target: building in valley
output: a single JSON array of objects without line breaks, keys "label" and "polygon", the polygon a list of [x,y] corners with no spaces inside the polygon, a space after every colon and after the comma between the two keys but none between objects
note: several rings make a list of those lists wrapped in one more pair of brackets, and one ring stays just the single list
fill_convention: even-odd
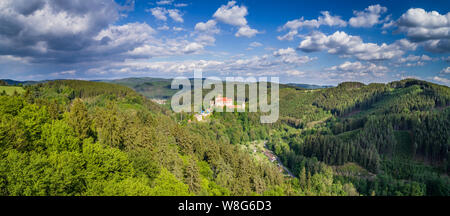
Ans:
[{"label": "building in valley", "polygon": [[224,97],[220,94],[216,96],[214,100],[210,101],[210,106],[213,107],[224,108],[222,107],[233,108],[241,108],[245,109],[245,102],[242,102],[242,104],[234,105],[233,99],[232,98]]}]

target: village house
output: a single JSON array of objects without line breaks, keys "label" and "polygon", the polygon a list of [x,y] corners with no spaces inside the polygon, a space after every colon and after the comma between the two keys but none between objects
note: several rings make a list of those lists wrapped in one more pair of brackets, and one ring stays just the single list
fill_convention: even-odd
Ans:
[{"label": "village house", "polygon": [[158,104],[163,105],[166,103],[166,100],[162,99],[152,99],[150,100]]},{"label": "village house", "polygon": [[271,162],[277,161],[276,160],[276,156],[272,154],[272,153],[268,151],[264,151],[264,153],[266,156],[267,157],[268,157]]}]

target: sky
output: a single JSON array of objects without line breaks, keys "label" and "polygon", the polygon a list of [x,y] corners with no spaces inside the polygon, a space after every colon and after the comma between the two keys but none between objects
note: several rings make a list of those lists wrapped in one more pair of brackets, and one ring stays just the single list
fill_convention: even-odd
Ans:
[{"label": "sky", "polygon": [[193,77],[195,69],[202,69],[204,77],[279,77],[281,83],[302,83],[324,85],[334,85],[346,81],[357,81],[365,83],[386,82],[408,78],[415,78],[450,86],[450,1],[429,0],[421,1],[338,1],[248,0],[230,1],[208,0],[135,0],[0,0],[0,78],[20,80],[77,79],[91,80],[133,77],[159,77],[164,78]]}]

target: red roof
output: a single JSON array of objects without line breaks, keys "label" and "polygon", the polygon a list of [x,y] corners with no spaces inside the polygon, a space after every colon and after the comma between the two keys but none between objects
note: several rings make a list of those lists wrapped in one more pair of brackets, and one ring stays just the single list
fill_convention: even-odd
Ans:
[{"label": "red roof", "polygon": [[217,97],[217,99],[215,100],[224,102],[231,101],[232,101],[232,98],[222,97]]}]

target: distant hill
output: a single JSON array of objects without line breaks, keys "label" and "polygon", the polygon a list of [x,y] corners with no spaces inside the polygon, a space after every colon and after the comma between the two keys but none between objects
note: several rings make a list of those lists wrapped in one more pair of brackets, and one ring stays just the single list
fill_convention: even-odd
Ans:
[{"label": "distant hill", "polygon": [[335,86],[327,85],[323,85],[325,86],[320,85],[308,84],[290,83],[289,83],[285,85],[291,86],[298,87],[306,89],[315,89],[330,88]]},{"label": "distant hill", "polygon": [[[128,78],[113,80],[99,80],[97,81],[112,83],[126,86],[131,88],[145,96],[149,98],[168,99],[180,90],[175,89],[171,89],[172,79],[157,78],[145,77],[140,78]],[[292,85],[280,84],[280,89],[287,88],[294,88],[298,90],[303,89],[312,89],[314,87],[306,88],[299,86]],[[317,86],[317,88],[326,88],[321,86]],[[191,84],[193,79],[191,77]]]},{"label": "distant hill", "polygon": [[126,86],[131,88],[145,96],[149,98],[169,99],[174,94],[179,90],[171,90],[171,79],[155,78],[145,77],[143,78],[128,78],[113,80],[102,80],[102,82],[107,82]]},{"label": "distant hill", "polygon": [[20,81],[8,79],[0,79],[0,80],[5,81],[8,85],[12,86],[23,85],[30,85],[43,82],[47,82],[45,81]]}]

